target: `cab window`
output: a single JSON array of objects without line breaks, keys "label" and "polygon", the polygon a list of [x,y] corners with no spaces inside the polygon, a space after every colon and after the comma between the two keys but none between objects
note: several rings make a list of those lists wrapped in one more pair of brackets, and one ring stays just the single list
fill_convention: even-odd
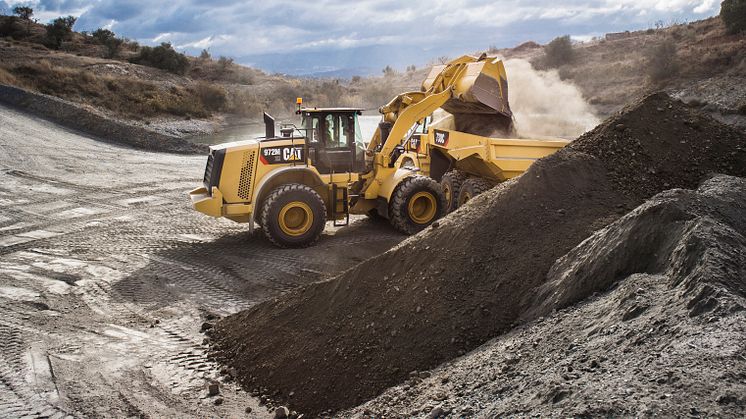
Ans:
[{"label": "cab window", "polygon": [[305,131],[307,136],[311,142],[317,142],[321,141],[319,128],[320,124],[320,119],[318,116],[304,115],[302,122],[302,126]]},{"label": "cab window", "polygon": [[354,127],[354,119],[351,115],[339,114],[327,114],[324,119],[326,147],[329,148],[348,148],[353,141],[355,136]]}]

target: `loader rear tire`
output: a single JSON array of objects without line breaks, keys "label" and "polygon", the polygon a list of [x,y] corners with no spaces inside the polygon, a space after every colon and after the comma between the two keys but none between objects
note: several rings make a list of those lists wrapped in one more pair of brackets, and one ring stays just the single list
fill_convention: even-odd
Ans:
[{"label": "loader rear tire", "polygon": [[495,184],[485,179],[476,177],[472,177],[465,180],[460,189],[458,199],[458,205],[459,207],[463,205],[471,199],[488,190],[493,188]]},{"label": "loader rear tire", "polygon": [[403,180],[396,188],[391,198],[389,214],[392,226],[400,232],[411,235],[423,230],[433,222],[446,214],[446,201],[441,186],[434,180],[428,177],[420,175],[414,175]]},{"label": "loader rear tire", "polygon": [[261,226],[267,239],[278,247],[286,248],[295,247],[305,247],[309,246],[319,239],[324,229],[326,221],[326,208],[321,196],[313,189],[305,185],[290,183],[278,187],[269,194],[262,205],[261,216]]},{"label": "loader rear tire", "polygon": [[444,174],[441,180],[441,185],[447,202],[446,213],[454,212],[458,207],[458,198],[461,187],[464,181],[466,181],[468,177],[464,172],[457,170],[453,170]]}]

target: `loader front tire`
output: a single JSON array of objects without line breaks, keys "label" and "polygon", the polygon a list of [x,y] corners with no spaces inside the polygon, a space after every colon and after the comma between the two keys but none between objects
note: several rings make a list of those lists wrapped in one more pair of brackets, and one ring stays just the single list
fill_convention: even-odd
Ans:
[{"label": "loader front tire", "polygon": [[468,177],[465,173],[458,170],[453,170],[444,174],[441,180],[441,186],[447,202],[446,213],[454,212],[458,207],[458,198],[461,187],[463,183]]},{"label": "loader front tire", "polygon": [[436,181],[428,177],[420,175],[414,175],[403,180],[395,189],[390,202],[390,220],[393,227],[403,233],[411,235],[422,230],[446,214],[446,200],[441,187]]},{"label": "loader front tire", "polygon": [[472,177],[465,180],[460,189],[458,199],[458,205],[459,207],[480,194],[496,186],[491,182],[482,178]]},{"label": "loader front tire", "polygon": [[309,246],[319,239],[324,229],[326,221],[326,209],[323,200],[315,190],[305,185],[290,183],[278,187],[271,192],[265,200],[261,210],[261,226],[267,239],[278,247],[286,248],[295,247],[305,247]]}]

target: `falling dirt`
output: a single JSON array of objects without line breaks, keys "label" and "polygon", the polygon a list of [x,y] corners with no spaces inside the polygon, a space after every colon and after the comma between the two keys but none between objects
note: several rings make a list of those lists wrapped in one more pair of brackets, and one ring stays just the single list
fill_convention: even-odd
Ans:
[{"label": "falling dirt", "polygon": [[[217,324],[213,332],[215,357],[233,368],[243,387],[263,396],[268,405],[283,401],[309,415],[351,407],[406,379],[411,371],[428,369],[470,351],[490,339],[511,330],[519,322],[531,320],[551,307],[534,301],[537,290],[541,290],[556,262],[595,232],[614,221],[656,193],[674,187],[695,188],[708,173],[717,172],[746,177],[746,139],[742,132],[730,129],[659,93],[642,100],[580,138],[571,146],[534,164],[521,178],[503,184],[386,253],[362,263],[330,281],[313,284],[224,319]],[[598,288],[591,282],[587,287],[560,300],[567,304],[586,297]]]},{"label": "falling dirt", "polygon": [[510,96],[511,108],[515,116],[516,126],[519,136],[527,138],[546,136],[574,138],[597,125],[600,120],[595,116],[593,107],[584,98],[579,88],[570,82],[561,79],[557,70],[541,71],[534,69],[529,61],[518,59],[505,60],[506,70],[508,74],[510,91],[517,93]]}]

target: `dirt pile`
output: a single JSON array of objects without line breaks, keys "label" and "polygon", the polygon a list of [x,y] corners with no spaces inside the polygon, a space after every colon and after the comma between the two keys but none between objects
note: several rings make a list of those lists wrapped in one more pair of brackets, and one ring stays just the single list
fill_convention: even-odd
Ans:
[{"label": "dirt pile", "polygon": [[[390,251],[357,266],[330,281],[314,284],[222,320],[213,330],[215,357],[232,367],[243,386],[272,400],[289,403],[294,409],[311,414],[353,406],[406,379],[411,371],[428,369],[464,353],[513,328],[518,321],[529,319],[526,314],[544,312],[549,305],[536,304],[533,297],[555,262],[596,231],[619,218],[654,193],[674,186],[695,188],[700,180],[699,174],[720,171],[746,177],[746,140],[742,134],[703,117],[662,95],[651,96],[583,136],[576,144],[534,164],[524,176],[493,189],[422,233],[411,238]],[[669,172],[667,162],[658,161],[672,153],[678,161],[697,162],[696,170],[683,166]],[[670,121],[697,121],[699,130],[671,130],[671,125],[659,122],[666,118]],[[656,172],[636,173],[640,161]],[[591,287],[572,295],[578,299],[593,292]],[[675,149],[662,153],[661,141]],[[620,123],[631,130],[629,135],[617,128]],[[652,103],[658,119],[648,115]],[[623,175],[630,173],[639,178],[624,180]]]},{"label": "dirt pile", "polygon": [[604,291],[573,307],[551,313],[491,341],[466,356],[426,373],[418,374],[362,406],[338,415],[342,417],[432,417],[439,413],[460,417],[550,416],[567,417],[607,416],[743,417],[746,413],[746,357],[746,216],[746,179],[720,175],[708,180],[695,191],[678,189],[662,192],[616,222],[598,232],[558,260],[547,277],[551,280],[541,288],[551,291],[551,306],[565,306],[578,287]]}]

